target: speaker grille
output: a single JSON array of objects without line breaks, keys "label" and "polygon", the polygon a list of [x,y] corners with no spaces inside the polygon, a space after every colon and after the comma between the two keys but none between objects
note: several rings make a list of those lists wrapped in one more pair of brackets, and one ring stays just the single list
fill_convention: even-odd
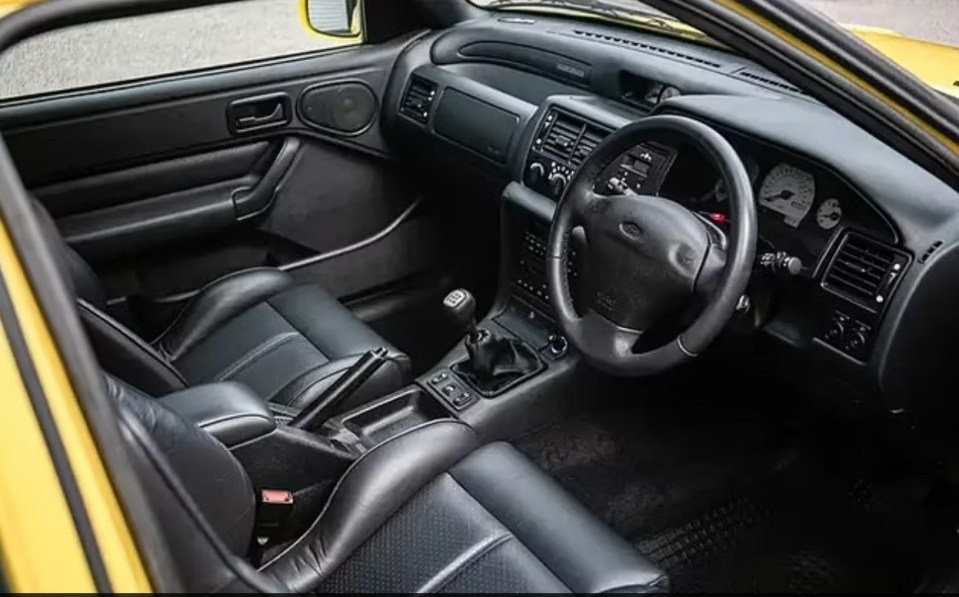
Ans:
[{"label": "speaker grille", "polygon": [[310,125],[347,134],[355,134],[367,128],[372,122],[377,110],[377,100],[375,94],[363,83],[347,82],[314,87],[304,92],[300,99],[300,110],[303,120]]}]

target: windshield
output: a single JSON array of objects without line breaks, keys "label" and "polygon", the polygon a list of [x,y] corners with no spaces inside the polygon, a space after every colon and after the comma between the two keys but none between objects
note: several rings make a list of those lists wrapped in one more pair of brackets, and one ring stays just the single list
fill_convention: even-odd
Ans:
[{"label": "windshield", "polygon": [[[860,38],[934,88],[953,96],[959,96],[959,0],[793,0],[808,8],[821,13]],[[716,43],[695,29],[638,0],[469,0],[478,6],[493,9],[535,10],[575,12],[659,30],[665,33]]]}]

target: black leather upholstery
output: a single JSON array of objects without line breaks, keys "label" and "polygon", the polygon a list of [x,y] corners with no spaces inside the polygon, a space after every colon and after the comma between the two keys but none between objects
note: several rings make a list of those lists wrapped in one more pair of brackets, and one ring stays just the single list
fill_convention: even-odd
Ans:
[{"label": "black leather upholstery", "polygon": [[232,382],[223,382],[197,386],[162,397],[159,401],[163,406],[178,414],[186,420],[195,424],[229,448],[265,435],[276,429],[276,420],[264,401],[244,385]]},{"label": "black leather upholstery", "polygon": [[152,400],[122,381],[107,377],[107,389],[118,402],[122,411],[134,416],[145,429],[156,446],[179,476],[183,486],[222,542],[235,554],[244,554],[248,548],[253,528],[255,513],[254,495],[248,477],[240,464],[221,443],[195,425],[184,419],[157,400]]},{"label": "black leather upholstery", "polygon": [[665,592],[668,578],[605,526],[513,448],[501,443],[480,447],[476,434],[467,425],[450,420],[433,421],[403,433],[369,450],[342,476],[323,511],[297,542],[262,567],[259,575],[224,549],[225,545],[236,554],[250,538],[252,492],[244,471],[224,446],[165,407],[162,400],[150,400],[120,382],[109,380],[111,390],[118,398],[134,454],[158,445],[160,457],[137,459],[157,493],[156,508],[172,520],[163,524],[177,550],[170,550],[188,581],[185,590],[291,590],[297,592],[522,592]]},{"label": "black leather upholstery", "polygon": [[274,268],[259,268],[229,274],[204,287],[155,341],[149,343],[108,314],[104,294],[92,268],[62,240],[49,214],[35,201],[36,211],[47,234],[58,242],[61,270],[77,294],[80,314],[102,366],[113,375],[154,396],[170,393],[195,385],[221,381],[237,381],[250,387],[263,399],[283,406],[284,412],[296,412],[321,393],[366,352],[380,347],[387,348],[389,361],[339,407],[343,411],[403,387],[409,374],[408,358],[365,325],[321,287],[295,284],[290,275]]},{"label": "black leather upholstery", "polygon": [[[181,350],[173,363],[191,384],[233,380],[246,384],[264,398],[286,406],[302,407],[320,390],[331,383],[366,351],[382,346],[389,350],[389,362],[378,370],[351,399],[340,407],[344,410],[404,386],[409,368],[408,359],[356,318],[334,298],[317,286],[295,286],[291,285],[227,319],[212,332]],[[254,275],[263,275],[258,269]],[[199,305],[189,310],[203,308]]]},{"label": "black leather upholstery", "polygon": [[472,430],[462,423],[438,420],[391,439],[365,454],[341,479],[322,514],[300,541],[261,569],[278,582],[298,592],[658,592],[667,590],[667,577],[611,531],[511,446],[501,443],[480,447]]}]

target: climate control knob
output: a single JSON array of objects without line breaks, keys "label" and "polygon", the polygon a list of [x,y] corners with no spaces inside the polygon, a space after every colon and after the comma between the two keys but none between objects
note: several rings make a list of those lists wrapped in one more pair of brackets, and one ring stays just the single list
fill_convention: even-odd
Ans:
[{"label": "climate control knob", "polygon": [[546,172],[545,166],[540,162],[533,162],[528,168],[526,177],[528,186],[534,186],[540,183],[545,178]]},{"label": "climate control knob", "polygon": [[565,175],[559,172],[554,172],[549,176],[548,181],[549,186],[555,198],[559,198],[565,190],[568,181]]}]

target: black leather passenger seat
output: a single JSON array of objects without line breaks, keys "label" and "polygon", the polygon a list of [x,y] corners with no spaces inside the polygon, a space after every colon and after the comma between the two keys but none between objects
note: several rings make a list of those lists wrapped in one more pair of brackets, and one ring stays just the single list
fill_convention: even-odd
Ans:
[{"label": "black leather passenger seat", "polygon": [[318,285],[298,285],[290,274],[274,268],[256,268],[227,275],[202,288],[158,338],[149,342],[109,315],[104,292],[95,273],[88,263],[62,240],[50,216],[39,203],[34,204],[49,237],[60,249],[61,265],[78,298],[80,314],[102,367],[113,375],[156,397],[196,385],[221,381],[236,381],[247,385],[264,399],[288,412],[296,412],[315,399],[366,352],[381,347],[387,349],[387,362],[339,407],[342,411],[402,388],[408,381],[410,360]]},{"label": "black leather passenger seat", "polygon": [[196,426],[122,382],[110,379],[107,386],[119,403],[130,452],[148,485],[146,495],[162,517],[162,526],[175,564],[189,592],[413,592],[524,592],[579,593],[612,592],[657,593],[667,591],[669,578],[516,450],[503,442],[482,446],[476,433],[466,424],[448,419],[436,420],[401,433],[365,452],[338,481],[324,509],[288,548],[255,571],[245,559],[255,523],[253,491],[243,467],[225,447]]}]

